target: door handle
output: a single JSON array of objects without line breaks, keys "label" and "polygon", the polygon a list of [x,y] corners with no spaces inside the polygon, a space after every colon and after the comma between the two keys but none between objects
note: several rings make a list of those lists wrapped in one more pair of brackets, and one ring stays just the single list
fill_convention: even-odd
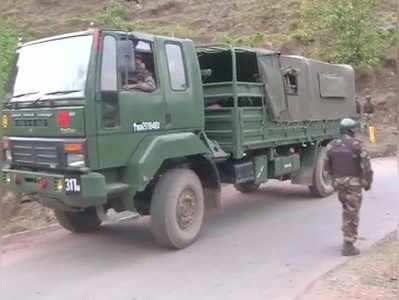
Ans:
[{"label": "door handle", "polygon": [[165,116],[165,120],[166,124],[167,124],[171,123],[172,119],[172,117],[170,113],[167,113]]}]

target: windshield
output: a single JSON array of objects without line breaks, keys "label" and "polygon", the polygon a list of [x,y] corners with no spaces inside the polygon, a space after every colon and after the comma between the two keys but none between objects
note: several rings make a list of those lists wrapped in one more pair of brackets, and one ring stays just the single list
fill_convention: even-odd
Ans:
[{"label": "windshield", "polygon": [[16,66],[14,76],[13,101],[29,101],[43,95],[58,95],[67,94],[82,97],[84,94],[93,39],[92,35],[87,35],[45,42],[24,47],[18,50]]}]

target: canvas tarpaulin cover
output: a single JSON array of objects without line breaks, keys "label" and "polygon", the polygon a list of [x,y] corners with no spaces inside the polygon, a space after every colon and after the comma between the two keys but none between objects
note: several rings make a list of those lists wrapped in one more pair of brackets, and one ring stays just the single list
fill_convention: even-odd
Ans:
[{"label": "canvas tarpaulin cover", "polygon": [[[258,53],[259,68],[264,82],[269,104],[274,120],[279,121],[333,120],[348,117],[356,117],[354,98],[355,94],[354,76],[354,72],[351,66],[330,64],[297,56],[281,56],[277,54],[267,54]],[[289,89],[290,84],[288,74],[294,76],[295,90]]]},{"label": "canvas tarpaulin cover", "polygon": [[287,102],[285,97],[284,86],[281,75],[281,71],[278,59],[278,55],[274,54],[266,53],[258,53],[258,66],[262,80],[265,85],[265,89],[268,100],[268,104],[271,110],[273,117],[277,120],[281,119],[282,115],[288,110]]}]

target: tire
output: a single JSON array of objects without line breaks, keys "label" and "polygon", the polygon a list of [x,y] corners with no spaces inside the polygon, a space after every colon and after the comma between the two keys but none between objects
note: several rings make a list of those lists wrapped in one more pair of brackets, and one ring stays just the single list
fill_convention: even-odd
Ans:
[{"label": "tire", "polygon": [[100,226],[102,221],[99,216],[95,207],[90,207],[83,210],[84,211],[75,212],[59,210],[58,209],[54,210],[55,217],[61,226],[69,231],[76,233],[86,233],[96,231]]},{"label": "tire", "polygon": [[244,183],[236,184],[234,186],[236,190],[237,190],[242,193],[251,193],[257,191],[260,185],[261,184],[259,184],[252,182],[248,182]]},{"label": "tire", "polygon": [[[198,237],[202,226],[204,215],[204,195],[202,185],[198,177],[192,170],[186,169],[172,169],[164,174],[160,179],[156,185],[151,200],[151,230],[155,240],[160,245],[168,248],[179,249],[185,248],[194,242]],[[185,219],[183,213],[188,214]]]},{"label": "tire", "polygon": [[326,197],[334,193],[334,188],[333,188],[331,180],[327,175],[325,171],[325,166],[324,162],[327,152],[326,148],[322,147],[320,150],[315,164],[312,185],[308,187],[310,191],[314,196],[322,198],[322,197]]}]

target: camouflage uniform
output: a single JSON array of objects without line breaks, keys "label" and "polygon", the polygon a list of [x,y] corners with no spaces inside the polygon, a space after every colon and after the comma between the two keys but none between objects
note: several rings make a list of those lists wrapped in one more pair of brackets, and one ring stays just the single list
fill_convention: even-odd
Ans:
[{"label": "camouflage uniform", "polygon": [[154,79],[152,75],[148,70],[140,68],[141,69],[136,69],[131,78],[129,78],[127,88],[138,89],[147,92],[151,92],[155,90],[156,88],[156,84]]},{"label": "camouflage uniform", "polygon": [[373,173],[370,162],[369,155],[362,142],[348,135],[344,136],[331,142],[327,147],[326,167],[333,179],[333,187],[338,193],[338,197],[343,207],[343,222],[342,229],[345,242],[354,243],[358,237],[359,213],[362,201],[362,188],[369,190],[371,186],[373,177]]}]

